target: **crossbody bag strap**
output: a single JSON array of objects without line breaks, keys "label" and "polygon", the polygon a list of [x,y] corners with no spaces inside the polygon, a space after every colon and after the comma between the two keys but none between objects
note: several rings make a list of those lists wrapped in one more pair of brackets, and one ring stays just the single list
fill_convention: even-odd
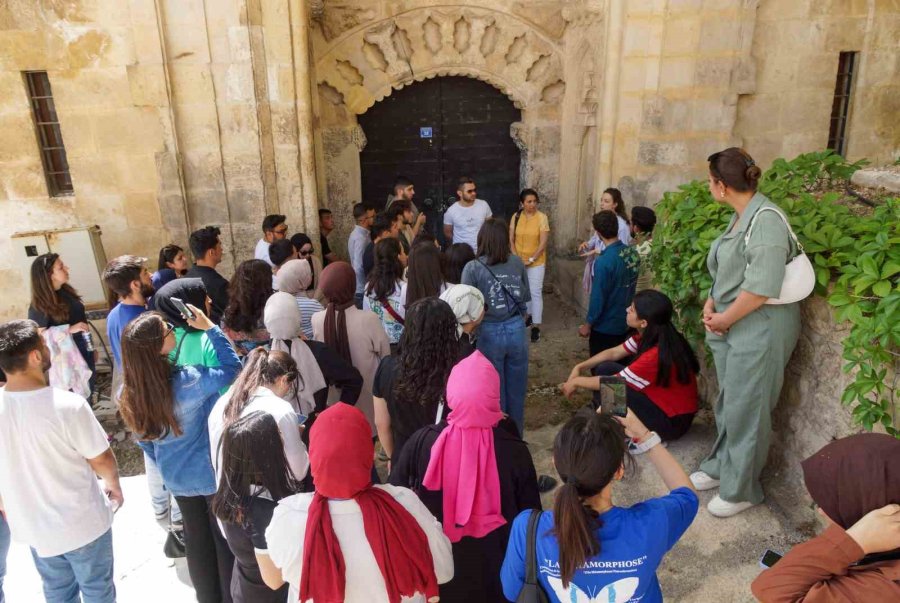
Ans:
[{"label": "crossbody bag strap", "polygon": [[513,295],[496,275],[485,263],[480,260],[477,260],[489,273],[500,286],[506,296],[512,300],[515,310],[511,313],[511,317],[522,313],[519,304],[519,300]]},{"label": "crossbody bag strap", "polygon": [[771,207],[762,207],[755,212],[748,227],[748,228],[744,238],[745,249],[749,242],[750,238],[757,216],[764,211],[771,211],[777,214],[781,219],[785,225],[788,231],[790,236],[794,243],[797,250],[797,255],[804,254],[804,249],[798,238],[792,229],[785,215],[780,211]]},{"label": "crossbody bag strap", "polygon": [[378,300],[393,319],[400,324],[403,325],[405,324],[405,320],[395,310],[392,306],[386,297]]},{"label": "crossbody bag strap", "polygon": [[525,584],[537,584],[536,542],[538,524],[543,511],[534,508],[529,519],[527,537],[526,562],[526,569]]}]

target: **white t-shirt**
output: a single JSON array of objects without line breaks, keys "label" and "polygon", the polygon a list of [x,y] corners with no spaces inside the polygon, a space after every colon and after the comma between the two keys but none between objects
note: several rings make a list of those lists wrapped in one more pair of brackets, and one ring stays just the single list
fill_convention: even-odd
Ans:
[{"label": "white t-shirt", "polygon": [[488,203],[480,199],[476,199],[471,207],[464,207],[457,201],[444,213],[443,224],[453,226],[453,243],[466,243],[475,251],[477,247],[477,235],[486,219],[492,216],[492,212]]},{"label": "white t-shirt", "polygon": [[274,268],[274,265],[270,258],[269,254],[269,250],[270,244],[264,239],[260,239],[256,246],[254,255],[255,259],[262,260]]},{"label": "white t-shirt", "polygon": [[[345,603],[389,603],[383,577],[365,533],[361,509],[355,500],[328,500],[333,527],[343,555],[346,569]],[[282,499],[276,508],[266,533],[268,552],[274,564],[281,569],[283,579],[290,584],[289,601],[298,601],[307,517],[307,512],[313,498],[313,493],[302,493]],[[440,524],[410,489],[388,485],[375,485],[388,493],[415,518],[427,537],[438,583],[446,583],[453,578],[454,566],[451,545]],[[403,598],[404,602],[426,603],[422,593],[410,598]]]},{"label": "white t-shirt", "polygon": [[41,557],[57,556],[87,545],[106,533],[112,525],[113,511],[99,481],[87,461],[103,454],[109,447],[106,434],[94,416],[86,400],[77,394],[54,388],[46,387],[28,392],[9,392],[0,389],[0,491],[13,538],[34,548]]},{"label": "white t-shirt", "polygon": [[[309,462],[307,450],[301,439],[295,410],[289,402],[277,396],[271,390],[260,386],[251,397],[241,413],[241,417],[245,417],[254,412],[261,411],[271,415],[275,420],[282,438],[286,459],[297,480],[302,480],[308,472]],[[217,484],[221,476],[221,451],[219,446],[224,430],[224,411],[231,398],[231,390],[228,390],[215,404],[208,418],[208,426],[211,456],[215,468]]]}]

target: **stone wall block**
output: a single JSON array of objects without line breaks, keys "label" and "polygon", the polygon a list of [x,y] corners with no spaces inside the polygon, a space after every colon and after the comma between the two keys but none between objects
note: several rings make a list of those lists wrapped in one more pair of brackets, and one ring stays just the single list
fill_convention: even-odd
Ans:
[{"label": "stone wall block", "polygon": [[649,166],[670,166],[683,165],[687,163],[688,155],[686,144],[682,142],[660,142],[644,140],[639,143],[638,157],[639,163]]},{"label": "stone wall block", "polygon": [[660,70],[659,86],[661,89],[674,88],[683,88],[693,86],[696,67],[696,60],[693,58],[667,58],[663,58]]},{"label": "stone wall block", "polygon": [[700,43],[700,31],[701,21],[699,17],[693,16],[692,17],[667,20],[664,25],[664,34],[663,51],[667,56],[693,54]]},{"label": "stone wall block", "polygon": [[125,66],[90,69],[85,69],[48,73],[56,105],[57,111],[63,114],[71,108],[82,108],[94,110],[119,108],[132,106],[132,98]]},{"label": "stone wall block", "polygon": [[149,192],[132,192],[126,194],[124,200],[124,208],[127,221],[129,226],[133,229],[140,229],[160,225],[161,222],[160,217],[159,207],[155,193]]},{"label": "stone wall block", "polygon": [[825,52],[837,53],[842,51],[861,50],[864,43],[866,31],[866,20],[863,18],[851,19],[829,20],[826,25],[825,30]]},{"label": "stone wall block", "polygon": [[40,198],[49,195],[42,165],[36,155],[33,159],[6,163],[0,163],[0,200],[20,200]]},{"label": "stone wall block", "polygon": [[732,78],[735,65],[735,59],[728,57],[717,57],[707,58],[698,58],[695,65],[694,80],[695,86],[720,88],[727,89],[732,82]]},{"label": "stone wall block", "polygon": [[2,143],[0,147],[0,163],[16,161],[24,157],[39,157],[35,131],[30,113],[23,112],[18,114],[7,114],[0,117],[0,139]]},{"label": "stone wall block", "polygon": [[733,18],[716,18],[704,20],[701,27],[700,39],[702,40],[702,47],[704,52],[711,53],[725,51],[734,51],[736,48],[736,42],[739,38],[741,26],[741,22]]},{"label": "stone wall block", "polygon": [[168,98],[166,89],[165,74],[162,65],[156,64],[139,65],[135,64],[126,66],[127,75],[133,104],[137,106],[146,106],[161,107],[168,105]]}]

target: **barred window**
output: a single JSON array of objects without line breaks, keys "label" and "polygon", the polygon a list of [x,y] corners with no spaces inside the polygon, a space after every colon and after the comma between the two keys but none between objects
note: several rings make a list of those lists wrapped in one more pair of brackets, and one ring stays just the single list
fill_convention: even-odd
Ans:
[{"label": "barred window", "polygon": [[840,52],[839,62],[834,95],[827,148],[832,149],[840,155],[845,155],[847,144],[847,124],[855,73],[857,64],[858,52]]},{"label": "barred window", "polygon": [[24,73],[28,89],[42,162],[50,196],[72,195],[74,191],[57,114],[47,73],[43,71],[32,71]]}]

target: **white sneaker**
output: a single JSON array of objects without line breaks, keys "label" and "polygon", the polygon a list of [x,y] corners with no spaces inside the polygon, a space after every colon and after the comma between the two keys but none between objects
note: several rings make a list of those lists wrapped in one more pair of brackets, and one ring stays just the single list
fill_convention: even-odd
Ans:
[{"label": "white sneaker", "polygon": [[695,489],[699,491],[704,491],[713,489],[718,487],[721,481],[712,477],[704,471],[696,471],[690,475],[690,479]]},{"label": "white sneaker", "polygon": [[708,503],[707,508],[711,515],[722,518],[730,517],[738,514],[746,510],[755,505],[755,503],[747,502],[738,502],[734,503],[725,501],[717,495]]}]

